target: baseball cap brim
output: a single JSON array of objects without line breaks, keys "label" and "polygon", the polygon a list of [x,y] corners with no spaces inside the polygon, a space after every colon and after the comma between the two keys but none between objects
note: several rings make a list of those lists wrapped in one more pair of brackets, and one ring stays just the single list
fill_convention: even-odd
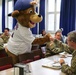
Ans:
[{"label": "baseball cap brim", "polygon": [[11,16],[12,13],[9,13],[8,16]]}]

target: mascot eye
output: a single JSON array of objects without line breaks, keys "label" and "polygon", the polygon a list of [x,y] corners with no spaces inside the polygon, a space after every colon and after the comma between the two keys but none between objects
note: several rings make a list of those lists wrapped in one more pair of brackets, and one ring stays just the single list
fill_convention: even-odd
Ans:
[{"label": "mascot eye", "polygon": [[29,13],[33,13],[33,10],[30,10]]}]

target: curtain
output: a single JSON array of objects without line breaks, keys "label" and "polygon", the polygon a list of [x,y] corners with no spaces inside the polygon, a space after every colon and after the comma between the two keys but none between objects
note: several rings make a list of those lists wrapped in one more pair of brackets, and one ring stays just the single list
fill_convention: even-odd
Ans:
[{"label": "curtain", "polygon": [[39,24],[39,33],[41,33],[44,28],[45,30],[45,0],[40,0],[40,13],[43,17],[42,23],[41,21]]},{"label": "curtain", "polygon": [[2,0],[2,33],[4,31],[5,27],[5,0]]},{"label": "curtain", "polygon": [[[75,31],[76,29],[76,13],[75,15]],[[76,0],[75,1],[75,14],[76,12]]]},{"label": "curtain", "polygon": [[63,35],[67,35],[68,32],[75,30],[75,2],[76,0],[63,0],[61,1],[61,5],[60,18],[60,28],[63,28]]},{"label": "curtain", "polygon": [[[17,21],[14,17],[13,19],[13,24],[12,28],[13,30],[15,26],[17,22]],[[15,2],[18,0],[14,0],[14,4],[15,6]]]}]

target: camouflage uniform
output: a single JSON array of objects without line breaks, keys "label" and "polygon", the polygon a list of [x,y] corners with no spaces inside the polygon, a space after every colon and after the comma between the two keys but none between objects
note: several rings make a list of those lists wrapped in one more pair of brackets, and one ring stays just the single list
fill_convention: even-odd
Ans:
[{"label": "camouflage uniform", "polygon": [[55,43],[51,41],[50,43],[49,41],[46,45],[46,50],[45,57],[52,55],[57,54],[64,51],[64,50],[59,48]]},{"label": "camouflage uniform", "polygon": [[61,51],[63,49],[64,50],[71,54],[72,54],[71,65],[71,66],[64,64],[62,64],[62,68],[61,71],[65,73],[67,74],[65,75],[76,75],[76,50],[73,49],[68,46],[68,45],[61,42],[57,40],[54,40],[54,42],[60,49]]},{"label": "camouflage uniform", "polygon": [[0,38],[0,50],[4,49],[3,45],[4,43],[3,44],[3,40],[4,39]]},{"label": "camouflage uniform", "polygon": [[7,43],[10,36],[10,33],[8,36],[4,35],[4,32],[1,36],[2,40],[3,38],[4,43]]}]

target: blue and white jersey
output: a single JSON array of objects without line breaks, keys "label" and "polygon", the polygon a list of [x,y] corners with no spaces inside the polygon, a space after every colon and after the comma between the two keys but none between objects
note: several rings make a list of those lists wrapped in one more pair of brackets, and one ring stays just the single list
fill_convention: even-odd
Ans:
[{"label": "blue and white jersey", "polygon": [[31,30],[29,29],[31,28],[27,28],[22,26],[18,23],[17,22],[17,26],[11,36],[7,44],[7,47],[10,52],[16,55],[22,54],[26,52],[31,52],[31,47],[32,45],[31,44],[35,38],[32,34]]}]

